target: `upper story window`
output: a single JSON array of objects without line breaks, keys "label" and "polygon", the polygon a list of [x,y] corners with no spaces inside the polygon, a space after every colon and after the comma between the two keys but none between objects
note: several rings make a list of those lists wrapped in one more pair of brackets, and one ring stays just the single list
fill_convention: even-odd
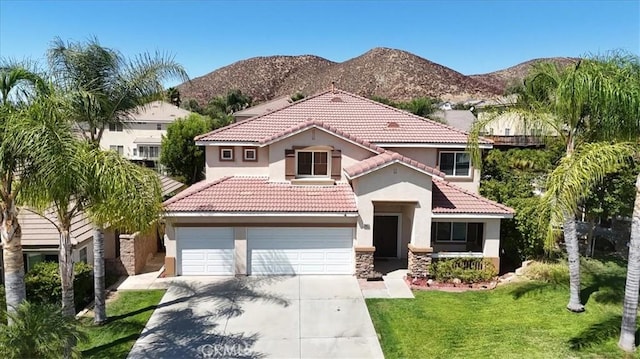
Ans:
[{"label": "upper story window", "polygon": [[255,148],[243,148],[243,161],[257,161],[257,149]]},{"label": "upper story window", "polygon": [[162,124],[158,123],[157,125],[156,123],[156,129],[158,130],[162,130]]},{"label": "upper story window", "polygon": [[221,147],[220,150],[220,161],[233,161],[234,159],[234,151],[233,147]]},{"label": "upper story window", "polygon": [[458,176],[465,177],[470,175],[470,157],[468,153],[464,152],[440,152],[439,169],[444,173],[449,176]]},{"label": "upper story window", "polygon": [[115,151],[119,154],[122,155],[123,155],[124,150],[124,146],[120,145],[110,145],[110,150]]},{"label": "upper story window", "polygon": [[296,152],[296,161],[297,169],[296,173],[298,177],[328,177],[330,172],[328,163],[329,155],[329,151],[311,151],[301,150]]},{"label": "upper story window", "polygon": [[113,123],[109,124],[109,131],[112,132],[122,132],[123,130],[123,125],[120,123]]}]

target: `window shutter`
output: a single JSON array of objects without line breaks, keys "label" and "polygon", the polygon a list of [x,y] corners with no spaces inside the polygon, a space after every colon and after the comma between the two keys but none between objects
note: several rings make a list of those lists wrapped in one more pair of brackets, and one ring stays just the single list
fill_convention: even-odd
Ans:
[{"label": "window shutter", "polygon": [[341,162],[341,150],[333,150],[331,153],[331,178],[337,181],[341,179],[341,173],[342,169]]},{"label": "window shutter", "polygon": [[290,180],[290,179],[294,179],[296,177],[295,168],[295,150],[291,149],[285,149],[285,179]]}]

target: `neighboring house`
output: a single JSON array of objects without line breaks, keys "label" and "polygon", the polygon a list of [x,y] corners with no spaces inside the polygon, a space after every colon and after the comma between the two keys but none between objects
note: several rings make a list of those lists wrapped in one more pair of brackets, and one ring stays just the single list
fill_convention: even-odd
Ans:
[{"label": "neighboring house", "polygon": [[166,135],[168,125],[177,119],[188,117],[191,113],[172,104],[162,101],[155,101],[143,106],[139,107],[124,122],[124,126],[112,124],[104,130],[100,143],[101,147],[108,150],[110,149],[118,152],[126,158],[131,160],[141,162],[150,167],[154,167],[160,157],[162,135]]},{"label": "neighboring house", "polygon": [[[56,227],[57,220],[55,214],[48,212],[46,218],[27,208],[21,208],[18,216],[18,220],[21,226],[23,251],[25,270],[29,270],[37,263],[43,261],[58,261],[59,251],[59,233]],[[150,254],[155,254],[159,248],[156,243],[162,243],[153,232],[152,236],[136,234],[132,235],[122,234],[111,228],[104,229],[105,258],[113,270],[121,274],[136,274],[144,265]],[[95,227],[85,213],[81,212],[72,219],[71,231],[72,257],[74,262],[82,261],[93,265],[93,236]],[[159,175],[164,198],[177,194],[186,187],[183,183],[178,182],[166,176]],[[2,272],[2,258],[0,258],[0,275]],[[145,237],[134,244],[132,240]],[[124,245],[127,250],[121,250]]]},{"label": "neighboring house", "polygon": [[438,110],[430,117],[434,118],[441,119],[448,125],[456,128],[463,131],[468,132],[470,131],[473,124],[477,120],[474,114],[469,110]]},{"label": "neighboring house", "polygon": [[233,116],[236,122],[242,121],[253,117],[263,115],[270,112],[280,109],[292,103],[290,96],[283,96],[270,101],[259,104],[237,112],[233,113]]},{"label": "neighboring house", "polygon": [[[513,217],[513,210],[478,195],[480,172],[470,165],[469,155],[465,152],[468,136],[465,132],[373,101],[344,91],[334,90],[303,99],[278,110],[224,127],[196,138],[196,144],[206,147],[206,180],[198,183],[165,202],[166,275],[354,274],[366,278],[376,269],[374,258],[408,258],[409,271],[416,276],[426,276],[428,263],[436,256],[487,257],[499,266],[500,220]],[[492,148],[491,141],[480,138],[480,148]]]}]

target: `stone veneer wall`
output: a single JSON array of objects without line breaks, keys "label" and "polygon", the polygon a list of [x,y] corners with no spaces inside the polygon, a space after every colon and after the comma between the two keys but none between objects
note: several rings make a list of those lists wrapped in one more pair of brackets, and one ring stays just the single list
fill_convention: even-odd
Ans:
[{"label": "stone veneer wall", "polygon": [[366,278],[370,276],[374,271],[374,255],[375,247],[355,247],[356,272],[355,273],[357,278]]},{"label": "stone veneer wall", "polygon": [[128,275],[133,275],[140,274],[145,266],[148,259],[157,252],[157,247],[156,228],[154,225],[151,229],[144,233],[138,232],[131,234],[120,234],[120,259]]},{"label": "stone veneer wall", "polygon": [[408,276],[413,277],[421,278],[425,278],[429,276],[429,267],[432,261],[431,255],[433,251],[432,247],[420,248],[416,247],[410,244],[408,252]]}]

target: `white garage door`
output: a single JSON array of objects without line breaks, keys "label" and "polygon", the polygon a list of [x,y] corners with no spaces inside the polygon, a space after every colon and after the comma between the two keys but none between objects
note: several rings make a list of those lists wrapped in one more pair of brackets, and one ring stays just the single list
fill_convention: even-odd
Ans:
[{"label": "white garage door", "polygon": [[353,274],[354,270],[353,261],[354,256],[353,247],[353,228],[311,228],[307,227],[293,228],[276,227],[278,228],[250,228],[247,233],[248,241],[250,274],[257,275],[296,274]]},{"label": "white garage door", "polygon": [[234,237],[233,228],[176,227],[177,243],[180,255],[180,274],[185,275],[234,275]]}]

